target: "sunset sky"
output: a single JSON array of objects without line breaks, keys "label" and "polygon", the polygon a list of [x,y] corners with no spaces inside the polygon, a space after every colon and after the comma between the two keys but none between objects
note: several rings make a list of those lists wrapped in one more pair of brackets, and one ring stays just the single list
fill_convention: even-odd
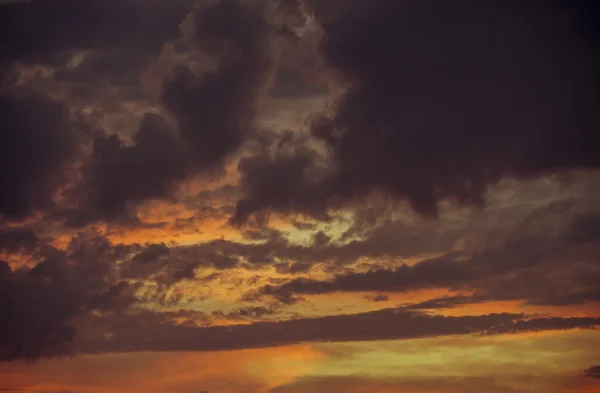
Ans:
[{"label": "sunset sky", "polygon": [[600,393],[600,3],[591,0],[31,0],[0,2],[0,392],[59,393]]}]

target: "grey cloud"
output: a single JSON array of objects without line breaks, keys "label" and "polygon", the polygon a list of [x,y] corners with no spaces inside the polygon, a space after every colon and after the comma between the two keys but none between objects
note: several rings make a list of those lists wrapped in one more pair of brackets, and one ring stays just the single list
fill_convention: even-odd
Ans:
[{"label": "grey cloud", "polygon": [[212,313],[212,317],[217,318],[221,318],[231,320],[258,320],[263,318],[263,317],[272,315],[276,313],[276,308],[272,306],[271,307],[263,306],[250,306],[246,307],[242,307],[230,312],[225,313],[220,311],[216,311]]},{"label": "grey cloud", "polygon": [[584,377],[588,377],[598,379],[600,379],[600,366],[598,365],[594,366],[592,366],[585,370],[584,369],[583,375]]},{"label": "grey cloud", "polygon": [[[484,206],[483,195],[488,186],[504,178],[528,179],[575,169],[598,169],[597,132],[600,118],[594,109],[599,103],[594,87],[598,84],[598,36],[593,24],[599,8],[587,1],[537,3],[468,1],[459,7],[435,0],[415,4],[388,0],[371,2],[335,2],[327,6],[312,2],[323,29],[321,51],[327,63],[343,82],[346,89],[331,115],[325,114],[313,124],[312,133],[327,146],[331,172],[320,178],[307,177],[306,172],[319,157],[314,152],[261,163],[250,171],[242,171],[246,179],[247,197],[238,204],[238,221],[245,221],[253,212],[268,211],[304,213],[313,209],[338,208],[379,191],[408,202],[415,211],[426,216],[438,216],[440,200],[450,200],[459,205]],[[254,182],[256,177],[275,173],[280,174],[272,181]]]},{"label": "grey cloud", "polygon": [[302,278],[295,279],[279,286],[266,286],[261,289],[261,293],[268,295],[280,296],[298,294],[321,294],[333,292],[358,292],[383,290],[388,291],[407,291],[416,289],[462,285],[467,285],[471,281],[477,278],[476,272],[466,262],[460,262],[448,257],[442,257],[423,261],[411,267],[405,265],[393,270],[373,270],[363,273],[354,273],[343,275],[338,275],[330,281],[321,281]]},{"label": "grey cloud", "polygon": [[0,230],[0,250],[2,250],[13,253],[21,251],[31,251],[40,245],[40,240],[34,231],[30,229],[22,228],[16,227],[18,228],[11,228]]},{"label": "grey cloud", "polygon": [[585,214],[581,214],[576,217],[569,228],[569,235],[572,241],[579,242],[592,242],[600,240],[600,212],[595,211]]},{"label": "grey cloud", "polygon": [[564,318],[558,317],[550,317],[546,318],[534,318],[527,320],[520,320],[505,326],[493,327],[487,332],[491,334],[502,333],[510,333],[542,331],[557,330],[568,330],[583,327],[589,327],[594,328],[600,324],[600,318],[588,317],[568,317]]},{"label": "grey cloud", "polygon": [[68,109],[64,104],[48,97],[38,95],[10,96],[2,94],[0,98],[0,117],[2,126],[0,128],[0,166],[1,170],[0,185],[2,192],[0,196],[0,214],[8,220],[22,220],[37,211],[44,211],[53,205],[52,196],[66,180],[69,164],[73,162],[78,152],[78,137],[76,133],[76,126],[70,119]]},{"label": "grey cloud", "polygon": [[[490,279],[471,288],[477,290],[473,296],[456,295],[429,299],[422,302],[405,304],[403,308],[410,310],[424,310],[447,309],[461,306],[479,304],[490,301],[521,300],[523,305],[561,307],[586,304],[600,301],[600,292],[594,286],[598,278],[598,274],[592,274],[591,283],[586,286],[584,280],[565,280],[568,284],[556,287],[548,283],[541,287],[532,274],[525,274],[526,280],[521,280],[522,274],[518,273],[508,279],[496,278]],[[509,288],[502,286],[496,286],[492,289],[488,288],[493,280],[508,281]]]},{"label": "grey cloud", "polygon": [[79,207],[68,216],[68,225],[81,226],[91,221],[102,219],[112,220],[133,215],[128,210],[129,205],[141,202],[147,199],[166,197],[169,193],[169,187],[174,182],[183,179],[187,173],[186,150],[177,138],[176,134],[159,115],[146,114],[133,138],[133,145],[128,146],[116,135],[99,135],[94,140],[91,161],[83,170],[83,180],[71,192],[76,195]]},{"label": "grey cloud", "polygon": [[262,141],[265,146],[258,154],[242,159],[238,165],[238,170],[242,176],[241,181],[242,188],[246,195],[237,202],[235,213],[230,221],[237,226],[246,223],[251,215],[260,211],[262,206],[284,213],[296,212],[325,221],[331,218],[327,212],[327,205],[323,202],[330,191],[328,184],[323,184],[318,180],[324,178],[332,171],[323,160],[315,151],[306,144],[305,138],[300,138],[289,131],[279,138],[266,138]]},{"label": "grey cloud", "polygon": [[139,263],[144,264],[152,262],[161,257],[169,254],[170,250],[163,242],[158,244],[152,244],[134,256],[131,261],[133,263]]},{"label": "grey cloud", "polygon": [[[250,244],[238,243],[225,240],[218,240],[198,246],[199,248],[211,247],[221,253],[250,263],[257,266],[263,266],[277,263],[276,268],[283,272],[293,272],[300,273],[308,270],[313,265],[321,263],[345,265],[355,262],[361,257],[382,258],[397,258],[414,255],[423,252],[431,252],[439,250],[452,243],[454,235],[450,234],[434,233],[409,227],[398,224],[379,228],[367,234],[365,239],[351,241],[345,244],[341,244],[334,242],[326,242],[317,238],[318,248],[311,244],[301,245],[291,243],[276,230],[272,230],[267,233],[247,233],[254,240],[263,240]],[[437,240],[437,244],[431,245]]]},{"label": "grey cloud", "polygon": [[126,250],[121,247],[113,247],[103,238],[92,238],[81,235],[73,240],[67,252],[47,248],[41,251],[42,261],[33,267],[13,270],[7,262],[0,262],[0,315],[4,321],[0,327],[0,360],[4,361],[21,359],[32,360],[42,357],[64,356],[71,353],[72,344],[76,331],[72,323],[73,319],[91,311],[118,310],[126,309],[135,302],[134,292],[136,288],[116,277],[116,262]]},{"label": "grey cloud", "polygon": [[270,96],[274,98],[294,98],[303,97],[324,96],[329,92],[326,84],[312,82],[299,70],[297,70],[288,66],[281,66],[277,71],[276,78],[273,86],[269,91]]},{"label": "grey cloud", "polygon": [[266,9],[234,0],[227,0],[204,6],[198,6],[187,18],[190,32],[184,33],[191,37],[191,44],[199,51],[218,60],[218,69],[198,75],[188,67],[182,66],[174,70],[173,75],[165,81],[161,98],[166,108],[176,119],[181,137],[193,150],[192,159],[200,170],[208,169],[220,163],[225,157],[239,148],[247,134],[253,131],[257,102],[270,76],[276,60],[272,40],[281,37],[280,26],[271,21]]},{"label": "grey cloud", "polygon": [[[580,215],[565,214],[562,208],[551,214],[546,206],[526,216],[514,230],[508,229],[500,242],[470,254],[454,252],[433,259],[423,260],[411,266],[403,265],[393,269],[378,266],[365,272],[352,271],[338,274],[327,280],[319,280],[300,277],[281,284],[265,286],[259,290],[260,294],[273,296],[280,300],[293,301],[295,295],[312,295],[336,292],[373,292],[386,291],[401,292],[429,288],[469,289],[477,291],[473,297],[455,297],[444,299],[434,299],[428,304],[414,305],[420,308],[438,308],[490,300],[523,300],[530,304],[561,305],[580,304],[598,299],[597,280],[600,272],[594,258],[598,251],[598,242],[584,243],[572,238],[573,226],[579,226]],[[357,241],[354,248],[351,243],[337,248],[340,254],[346,249],[355,251],[355,255],[379,255]],[[319,255],[320,249],[311,249],[312,255]],[[381,243],[373,249],[382,252]],[[562,227],[558,226],[556,219],[560,219]],[[547,213],[540,215],[541,210]]]},{"label": "grey cloud", "polygon": [[370,297],[367,297],[374,302],[380,302],[389,300],[389,296],[386,294],[381,293],[374,296]]},{"label": "grey cloud", "polygon": [[304,342],[389,340],[394,339],[406,339],[467,334],[506,334],[533,330],[558,329],[591,328],[600,325],[600,318],[535,318],[524,320],[525,315],[505,314],[494,314],[479,316],[452,317],[434,316],[391,309],[386,309],[362,314],[329,316],[317,318],[307,318],[276,322],[258,322],[247,325],[200,327],[188,327],[168,325],[156,325],[142,331],[138,329],[115,331],[111,340],[79,342],[79,349],[84,352],[124,352],[144,350],[167,351],[182,351],[186,350],[211,351],[276,346]]},{"label": "grey cloud", "polygon": [[283,274],[292,274],[305,273],[309,271],[312,267],[311,263],[303,262],[295,262],[297,263],[277,264],[275,267],[277,272]]},{"label": "grey cloud", "polygon": [[99,135],[94,141],[91,162],[84,168],[82,181],[78,192],[84,195],[78,200],[79,210],[67,222],[73,226],[81,226],[94,221],[119,221],[125,218],[133,219],[133,208],[145,200],[169,197],[172,186],[187,178],[200,174],[221,174],[228,158],[240,148],[248,136],[255,132],[257,107],[276,63],[276,53],[273,46],[273,40],[282,39],[281,26],[265,7],[236,0],[198,4],[184,19],[181,25],[184,41],[189,47],[184,50],[212,59],[216,65],[213,69],[196,69],[193,62],[178,65],[164,76],[160,96],[160,103],[164,108],[169,121],[153,114],[146,113],[130,145],[115,135]]},{"label": "grey cloud", "polygon": [[[67,52],[74,50],[117,50],[123,53],[139,52],[149,54],[158,53],[163,42],[176,39],[179,34],[179,23],[195,3],[189,0],[176,0],[168,3],[156,2],[151,3],[140,0],[109,1],[91,0],[83,2],[75,0],[54,0],[50,2],[42,0],[29,1],[3,5],[0,9],[0,31],[1,43],[0,58],[20,61],[52,63]],[[126,66],[125,60],[119,66]]]},{"label": "grey cloud", "polygon": [[[211,242],[190,246],[177,246],[169,247],[163,244],[153,244],[145,246],[137,246],[141,250],[120,267],[120,274],[125,278],[133,280],[144,280],[154,282],[163,288],[167,289],[184,280],[194,280],[198,269],[211,267],[220,270],[227,270],[239,265],[241,256],[237,255],[228,255],[227,248],[223,249]],[[236,243],[224,242],[228,245]]]},{"label": "grey cloud", "polygon": [[486,300],[476,296],[449,296],[447,297],[435,298],[424,301],[423,302],[415,303],[404,306],[404,308],[411,310],[443,309],[452,308],[458,305],[480,303]]}]

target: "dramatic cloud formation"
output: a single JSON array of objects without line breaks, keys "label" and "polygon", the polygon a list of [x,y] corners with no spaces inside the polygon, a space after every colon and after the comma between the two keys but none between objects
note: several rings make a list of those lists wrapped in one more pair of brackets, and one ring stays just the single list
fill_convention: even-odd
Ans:
[{"label": "dramatic cloud formation", "polygon": [[[325,20],[321,50],[325,59],[338,74],[345,88],[331,115],[326,114],[313,125],[312,133],[324,141],[331,154],[334,171],[323,179],[312,176],[310,158],[297,154],[257,165],[254,173],[246,173],[249,197],[238,206],[238,217],[243,219],[253,212],[265,209],[304,211],[303,207],[335,202],[341,199],[364,196],[374,191],[384,191],[407,200],[417,213],[436,216],[440,200],[451,199],[460,204],[482,205],[484,189],[504,177],[526,178],[577,168],[597,168],[600,163],[594,147],[598,142],[599,117],[595,108],[599,104],[596,89],[599,80],[596,32],[588,15],[597,8],[587,2],[549,2],[532,4],[507,1],[488,3],[467,0],[458,6],[437,1],[427,1],[416,4],[383,0],[370,3],[357,1],[333,3],[328,11],[316,5],[317,19],[322,13]],[[276,167],[289,191],[282,194],[277,179],[270,186],[252,179],[271,176]]]},{"label": "dramatic cloud formation", "polygon": [[597,391],[600,314],[600,203],[598,6],[593,1],[359,0],[34,0],[0,3],[0,391],[98,393],[245,392],[468,392],[589,393]]},{"label": "dramatic cloud formation", "polygon": [[273,65],[273,51],[270,40],[274,38],[276,26],[271,25],[262,9],[255,9],[249,5],[243,6],[233,1],[224,1],[212,6],[200,7],[188,16],[189,32],[184,30],[184,37],[192,40],[192,44],[209,56],[216,56],[218,70],[197,75],[189,68],[176,68],[172,78],[166,82],[162,95],[166,107],[177,119],[180,134],[193,151],[193,161],[202,169],[211,168],[240,146],[244,135],[252,130],[258,96],[261,88],[267,82],[268,74]]},{"label": "dramatic cloud formation", "polygon": [[[294,295],[319,295],[337,292],[406,292],[423,289],[444,288],[477,290],[477,295],[470,297],[459,296],[428,301],[413,307],[428,308],[450,307],[461,303],[515,299],[526,300],[534,304],[545,304],[564,305],[582,303],[598,299],[599,294],[596,282],[600,275],[595,257],[599,251],[597,246],[594,221],[595,212],[584,215],[577,215],[569,222],[565,223],[555,236],[536,229],[540,223],[552,216],[551,210],[564,215],[568,210],[569,204],[560,203],[551,205],[534,212],[520,224],[520,231],[515,231],[499,246],[467,256],[458,252],[453,252],[434,258],[420,261],[410,266],[403,264],[393,269],[372,268],[367,271],[339,274],[328,280],[297,278],[279,285],[267,285],[261,289],[260,293],[273,296],[281,301],[294,301]],[[363,255],[360,251],[368,253],[368,248],[355,243],[356,247],[352,247],[354,256]],[[578,258],[580,264],[565,268],[559,261]],[[550,278],[560,271],[564,282],[554,282]],[[337,247],[336,255],[343,255],[345,246]],[[381,243],[378,250],[385,249]]]},{"label": "dramatic cloud formation", "polygon": [[284,38],[280,31],[285,26],[272,21],[265,9],[234,1],[225,1],[196,7],[181,23],[183,39],[191,51],[207,62],[214,63],[214,68],[201,64],[177,65],[163,76],[161,102],[176,124],[172,127],[158,115],[147,113],[142,120],[138,131],[133,136],[133,145],[127,146],[117,135],[99,136],[94,141],[92,163],[84,175],[86,199],[80,202],[89,211],[79,212],[70,224],[80,226],[99,219],[110,220],[127,216],[127,205],[155,198],[163,198],[169,195],[169,186],[195,174],[213,171],[221,171],[227,157],[238,150],[246,137],[254,132],[257,107],[276,64],[275,40]]}]

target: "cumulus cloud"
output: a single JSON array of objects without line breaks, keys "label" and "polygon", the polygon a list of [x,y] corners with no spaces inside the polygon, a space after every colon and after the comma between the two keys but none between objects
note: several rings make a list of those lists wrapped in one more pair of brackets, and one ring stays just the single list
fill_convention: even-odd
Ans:
[{"label": "cumulus cloud", "polygon": [[42,251],[43,260],[31,268],[13,268],[6,262],[0,262],[0,314],[4,322],[0,328],[0,360],[14,360],[19,359],[34,360],[41,357],[63,356],[72,352],[71,344],[77,332],[72,324],[74,318],[91,311],[118,310],[127,308],[133,303],[135,287],[120,279],[115,275],[116,263],[124,249],[114,248],[103,238],[92,238],[82,235],[72,241],[67,252],[50,248]]},{"label": "cumulus cloud", "polygon": [[313,123],[312,134],[325,143],[334,171],[322,178],[305,176],[313,162],[302,154],[288,159],[262,162],[249,173],[242,171],[248,179],[277,172],[293,190],[281,193],[280,180],[257,182],[249,180],[246,185],[248,196],[238,207],[238,218],[243,221],[253,212],[265,210],[305,212],[310,207],[333,206],[380,191],[407,201],[416,212],[429,216],[437,216],[439,201],[448,199],[462,205],[484,205],[483,194],[487,186],[507,177],[526,179],[573,169],[597,169],[600,164],[595,148],[600,117],[597,112],[598,98],[594,87],[598,84],[597,36],[589,16],[595,6],[583,1],[536,4],[509,2],[483,3],[471,0],[459,6],[432,0],[416,4],[387,0],[371,2],[334,2],[326,6],[312,1],[316,18],[322,22],[321,52],[330,68],[338,75],[344,89],[331,114],[325,114]]},{"label": "cumulus cloud", "polygon": [[[130,245],[114,244],[104,237],[91,233],[83,232],[73,238],[64,251],[39,243],[34,258],[40,259],[31,266],[16,267],[4,261],[0,261],[0,316],[3,321],[0,331],[0,360],[5,361],[24,359],[28,360],[69,355],[77,352],[76,343],[80,334],[93,336],[98,329],[96,325],[113,328],[119,325],[126,326],[134,321],[137,328],[141,320],[159,325],[177,318],[209,320],[203,314],[197,315],[192,312],[169,313],[153,312],[128,314],[134,311],[134,307],[147,301],[159,302],[169,298],[165,292],[174,284],[189,276],[178,275],[187,265],[176,264],[163,271],[153,261],[169,255],[169,248],[163,245]],[[142,291],[143,284],[157,283],[160,287],[148,293]],[[239,315],[250,315],[241,310]],[[143,269],[143,265],[149,265],[150,269]]]},{"label": "cumulus cloud", "polygon": [[175,69],[171,78],[167,79],[163,88],[162,99],[166,108],[176,119],[181,138],[190,145],[193,152],[191,158],[200,169],[208,169],[219,163],[241,145],[245,135],[252,130],[257,102],[261,90],[268,80],[269,74],[274,64],[275,56],[271,41],[278,33],[275,26],[268,19],[264,9],[245,4],[239,1],[222,1],[211,5],[199,6],[187,16],[183,26],[184,37],[198,50],[217,61],[217,70],[197,74],[190,67],[182,66]]},{"label": "cumulus cloud", "polygon": [[[198,4],[181,22],[183,53],[189,57],[200,56],[205,62],[214,63],[213,67],[200,66],[192,60],[175,64],[162,77],[160,103],[168,119],[147,112],[130,144],[115,135],[100,135],[94,140],[91,162],[84,170],[80,193],[86,194],[78,203],[80,212],[69,222],[73,225],[84,225],[92,221],[105,220],[110,221],[133,215],[128,208],[149,199],[164,198],[169,195],[171,186],[197,174],[221,173],[228,157],[238,151],[249,135],[255,132],[258,106],[277,63],[276,40],[283,40],[282,27],[268,7],[233,0]],[[173,44],[167,44],[171,52],[175,51]]]},{"label": "cumulus cloud", "polygon": [[69,225],[81,225],[100,219],[112,220],[132,215],[128,210],[128,206],[152,198],[160,198],[169,195],[169,186],[185,177],[187,171],[185,158],[187,151],[178,139],[175,133],[159,115],[146,114],[133,138],[133,144],[128,146],[116,135],[98,135],[93,142],[93,150],[90,163],[83,168],[83,180],[72,192],[79,193],[77,210],[69,218]]},{"label": "cumulus cloud", "polygon": [[0,154],[1,168],[0,187],[3,191],[0,196],[0,215],[10,220],[22,220],[37,211],[44,210],[51,206],[53,194],[65,183],[69,164],[73,162],[78,150],[78,138],[75,125],[71,120],[67,106],[49,97],[40,95],[21,94],[17,95],[0,95]]}]

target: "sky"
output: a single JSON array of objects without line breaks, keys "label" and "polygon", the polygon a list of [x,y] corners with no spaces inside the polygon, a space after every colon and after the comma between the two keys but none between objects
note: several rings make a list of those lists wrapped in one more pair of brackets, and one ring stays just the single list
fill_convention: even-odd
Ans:
[{"label": "sky", "polygon": [[0,2],[0,392],[53,393],[600,393],[600,30],[600,9],[594,0],[33,0]]}]

